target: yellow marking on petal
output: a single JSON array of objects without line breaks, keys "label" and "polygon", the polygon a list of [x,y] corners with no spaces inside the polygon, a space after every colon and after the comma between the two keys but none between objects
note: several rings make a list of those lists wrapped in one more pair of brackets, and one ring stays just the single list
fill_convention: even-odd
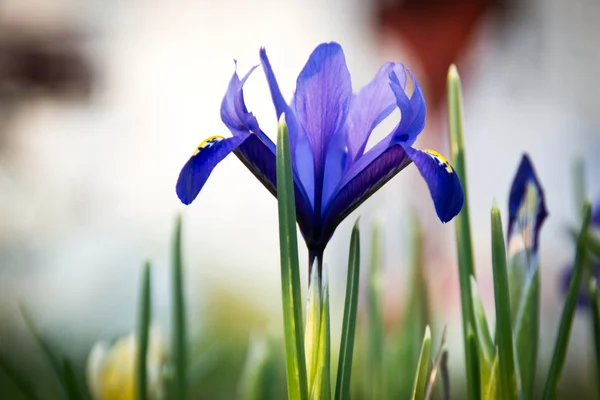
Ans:
[{"label": "yellow marking on petal", "polygon": [[445,157],[438,152],[434,150],[429,149],[425,149],[424,152],[428,153],[430,155],[438,161],[439,165],[445,167],[446,171],[449,173],[453,173],[453,170],[450,164]]},{"label": "yellow marking on petal", "polygon": [[196,156],[201,150],[205,148],[210,147],[216,143],[224,139],[223,137],[218,135],[214,135],[209,137],[200,143],[197,147],[192,156]]}]

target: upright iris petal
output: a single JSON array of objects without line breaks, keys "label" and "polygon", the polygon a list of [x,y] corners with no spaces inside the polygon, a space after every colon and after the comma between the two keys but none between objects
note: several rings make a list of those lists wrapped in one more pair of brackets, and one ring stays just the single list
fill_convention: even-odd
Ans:
[{"label": "upright iris petal", "polygon": [[548,214],[545,203],[543,190],[535,173],[532,163],[527,155],[523,155],[522,159],[511,187],[509,198],[509,216],[507,245],[508,251],[508,271],[510,287],[511,311],[514,320],[517,316],[518,310],[522,303],[522,299],[531,284],[539,285],[539,276],[537,272],[539,267],[538,246],[540,229]]},{"label": "upright iris petal", "polygon": [[[298,78],[296,90],[290,104],[285,101],[265,50],[260,49],[260,58],[278,119],[285,112],[288,127],[292,159],[297,216],[300,229],[309,249],[310,263],[317,259],[319,268],[325,246],[342,220],[397,173],[414,161],[429,188],[438,216],[443,223],[451,220],[461,209],[463,202],[463,191],[459,179],[450,164],[437,152],[430,150],[421,151],[412,147],[425,125],[426,107],[421,90],[412,73],[401,64],[387,62],[378,72],[372,81],[357,94],[353,94],[350,76],[343,51],[339,43],[322,43],[313,51]],[[182,202],[189,204],[195,199],[213,169],[227,154],[234,152],[239,158],[273,195],[277,195],[275,172],[275,145],[261,129],[256,119],[246,107],[242,88],[251,71],[241,79],[234,73],[222,102],[221,112],[222,120],[234,137],[228,138],[216,137],[202,143],[182,169],[177,185],[177,193]],[[369,150],[365,151],[368,140],[374,128],[396,109],[400,108],[401,120],[393,131]],[[409,75],[414,87],[411,96],[406,92]]]}]

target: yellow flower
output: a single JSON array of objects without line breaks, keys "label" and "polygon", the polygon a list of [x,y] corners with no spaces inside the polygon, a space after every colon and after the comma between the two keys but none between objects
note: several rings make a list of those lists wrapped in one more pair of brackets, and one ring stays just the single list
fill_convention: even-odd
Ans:
[{"label": "yellow flower", "polygon": [[[88,386],[92,396],[96,400],[136,400],[136,376],[137,342],[135,334],[132,333],[117,340],[112,347],[105,341],[95,343],[88,357],[86,375]],[[156,400],[162,397],[163,386],[162,371],[165,361],[165,345],[163,337],[158,330],[152,329],[150,333],[147,357],[147,371],[148,393],[150,399]]]}]

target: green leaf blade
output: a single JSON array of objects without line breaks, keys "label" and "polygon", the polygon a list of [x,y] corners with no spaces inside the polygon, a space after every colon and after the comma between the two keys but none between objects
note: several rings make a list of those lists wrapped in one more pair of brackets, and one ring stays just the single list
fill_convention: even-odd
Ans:
[{"label": "green leaf blade", "polygon": [[150,264],[148,261],[144,266],[142,274],[140,295],[138,315],[138,345],[136,375],[137,375],[136,384],[137,391],[136,392],[138,400],[145,400],[148,398],[147,387],[147,354],[149,339],[149,334],[151,318],[151,279]]},{"label": "green leaf blade", "polygon": [[304,355],[303,327],[297,241],[296,226],[296,217],[291,159],[287,125],[285,121],[285,117],[282,113],[279,125],[276,150],[276,168],[277,174],[279,229],[280,255],[282,294],[286,356],[286,371],[289,399],[300,399],[304,400],[308,398],[305,353]]},{"label": "green leaf blade", "polygon": [[428,381],[428,373],[430,360],[431,346],[431,332],[429,326],[426,326],[425,332],[421,348],[418,365],[414,382],[412,400],[424,400]]},{"label": "green leaf blade", "polygon": [[172,348],[171,350],[174,370],[172,390],[174,399],[186,399],[188,390],[187,381],[187,336],[185,307],[185,301],[181,239],[182,225],[181,215],[177,217],[175,230],[173,238],[172,259],[172,285],[173,321]]},{"label": "green leaf blade", "polygon": [[349,399],[350,395],[350,385],[356,328],[359,287],[360,265],[360,233],[357,219],[352,230],[348,264],[346,290],[342,330],[335,393],[335,400]]},{"label": "green leaf blade", "polygon": [[500,212],[495,204],[491,211],[492,239],[492,253],[493,275],[497,333],[497,340],[499,356],[499,383],[502,389],[502,394],[504,399],[518,399],[518,394],[517,379],[515,370],[514,347],[511,319],[511,311],[510,294],[509,290],[505,247]]},{"label": "green leaf blade", "polygon": [[516,318],[516,324],[514,328],[514,337],[516,349],[517,361],[519,368],[522,396],[523,400],[529,400],[533,399],[535,386],[535,381],[539,336],[540,290],[540,274],[538,267],[525,286],[520,308]]}]

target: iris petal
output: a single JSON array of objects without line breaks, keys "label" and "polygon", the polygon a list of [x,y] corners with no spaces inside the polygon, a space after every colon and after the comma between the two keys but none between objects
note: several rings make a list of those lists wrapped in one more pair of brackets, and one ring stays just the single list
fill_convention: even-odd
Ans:
[{"label": "iris petal", "polygon": [[202,142],[181,170],[176,186],[176,191],[179,198],[184,204],[188,205],[192,203],[206,182],[212,171],[216,165],[248,138],[248,134],[242,134],[229,138],[224,138],[220,136],[213,136]]},{"label": "iris petal", "polygon": [[432,150],[421,151],[408,146],[403,146],[408,155],[412,160],[427,183],[439,219],[444,223],[449,221],[460,212],[464,201],[463,189],[457,174],[445,158],[438,153]]},{"label": "iris petal", "polygon": [[510,243],[513,235],[517,233],[522,236],[527,248],[537,252],[539,230],[548,214],[545,203],[543,191],[536,175],[529,157],[525,154],[523,156],[512,185],[509,197],[509,207],[508,244],[510,249]]},{"label": "iris petal", "polygon": [[[352,92],[350,76],[343,51],[340,45],[334,42],[321,44],[315,49],[298,77],[296,91],[293,104],[299,126],[306,134],[312,150],[316,170],[314,175],[322,175],[318,170],[324,168],[325,159],[327,148],[335,134],[342,128],[347,114]],[[318,191],[323,182],[315,182],[315,189]]]},{"label": "iris petal", "polygon": [[312,151],[306,135],[298,125],[297,119],[294,110],[291,109],[284,99],[267,55],[265,49],[261,48],[260,53],[261,63],[266,76],[269,87],[276,112],[277,120],[285,113],[288,130],[293,165],[298,177],[302,183],[302,189],[312,205],[313,201],[314,185],[314,167]]},{"label": "iris petal", "polygon": [[403,143],[408,146],[412,146],[420,132],[424,129],[426,116],[426,104],[420,86],[411,71],[407,70],[414,84],[414,90],[412,95],[409,100],[405,90],[406,83],[403,86],[402,76],[398,76],[395,71],[391,71],[389,75],[390,81],[390,86],[396,98],[397,105],[400,109],[401,113],[401,118],[400,122],[393,132],[394,141]]},{"label": "iris petal", "polygon": [[249,72],[240,80],[237,74],[237,63],[236,69],[229,83],[228,88],[221,104],[221,117],[223,122],[230,130],[234,136],[244,134],[250,131],[259,133],[260,129],[256,119],[251,112],[248,112],[244,102],[243,92],[242,88],[246,80],[256,67],[251,68]]},{"label": "iris petal", "polygon": [[347,139],[349,157],[353,160],[362,155],[364,151],[370,135],[376,126],[386,118],[397,106],[396,101],[396,97],[390,87],[390,73],[394,72],[396,77],[399,79],[399,83],[403,88],[406,83],[406,75],[402,64],[389,62],[383,65],[373,79],[352,99],[346,121],[345,128]]},{"label": "iris petal", "polygon": [[345,179],[342,185],[337,191],[326,209],[323,216],[324,226],[322,239],[326,241],[331,237],[339,223],[395,175],[411,163],[404,149],[400,146],[396,145],[388,148],[368,164],[357,170],[349,179]]}]

